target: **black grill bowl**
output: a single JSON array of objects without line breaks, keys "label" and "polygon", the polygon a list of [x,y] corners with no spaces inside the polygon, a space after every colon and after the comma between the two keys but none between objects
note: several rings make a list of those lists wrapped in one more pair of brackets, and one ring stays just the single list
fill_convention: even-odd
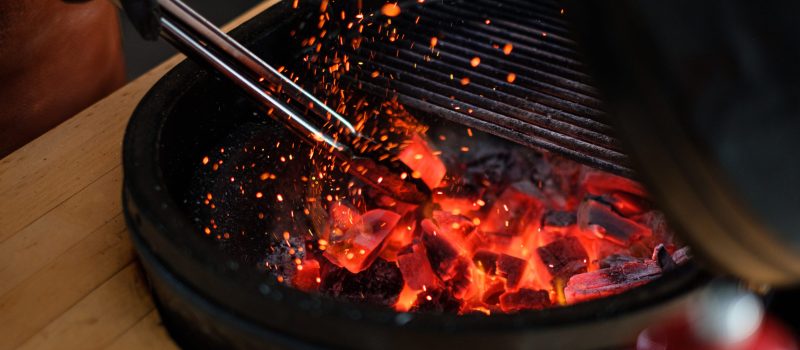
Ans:
[{"label": "black grill bowl", "polygon": [[[181,346],[195,348],[518,348],[605,348],[629,345],[643,325],[678,308],[692,292],[704,284],[707,276],[690,263],[647,285],[616,296],[566,307],[504,315],[466,315],[401,314],[388,310],[336,301],[319,295],[303,293],[276,282],[271,276],[220,248],[217,242],[204,236],[194,221],[195,214],[187,196],[201,158],[234,134],[255,129],[259,138],[293,141],[293,137],[274,122],[254,113],[257,109],[231,85],[212,76],[190,61],[185,61],[164,76],[141,101],[130,122],[124,140],[124,210],[130,233],[151,286],[156,303],[168,332]],[[252,19],[233,32],[234,36],[260,55],[279,62],[291,59],[288,31],[304,16],[304,10],[291,9],[290,2],[283,2]]]}]

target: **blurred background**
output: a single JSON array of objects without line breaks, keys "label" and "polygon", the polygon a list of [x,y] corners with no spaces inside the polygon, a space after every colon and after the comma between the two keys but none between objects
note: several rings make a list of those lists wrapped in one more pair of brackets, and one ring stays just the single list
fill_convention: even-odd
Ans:
[{"label": "blurred background", "polygon": [[[171,56],[178,52],[162,39],[155,42],[143,40],[139,35],[124,13],[120,13],[122,24],[123,47],[126,64],[127,79],[132,80],[149,70]],[[260,2],[259,0],[183,0],[189,5],[216,25],[221,26]]]}]

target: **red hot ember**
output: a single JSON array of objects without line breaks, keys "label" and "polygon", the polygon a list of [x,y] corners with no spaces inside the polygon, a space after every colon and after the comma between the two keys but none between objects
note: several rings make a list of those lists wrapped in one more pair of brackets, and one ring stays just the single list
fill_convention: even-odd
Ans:
[{"label": "red hot ember", "polygon": [[391,211],[376,209],[367,212],[360,216],[356,222],[342,235],[338,237],[331,237],[331,243],[324,255],[331,263],[345,268],[352,273],[357,273],[367,268],[375,259],[387,237],[400,219],[400,215]]},{"label": "red hot ember", "polygon": [[[528,149],[488,151],[483,154],[476,148],[474,156],[457,145],[450,151],[434,149],[422,134],[415,134],[400,146],[397,155],[414,173],[406,175],[421,179],[433,189],[432,203],[419,206],[405,204],[365,189],[350,192],[356,194],[325,200],[324,196],[308,200],[310,206],[324,205],[325,210],[314,210],[315,221],[324,223],[306,238],[306,253],[294,270],[284,269],[279,279],[301,290],[321,293],[344,300],[389,306],[399,311],[470,313],[518,312],[570,304],[617,294],[647,283],[687,260],[687,250],[674,245],[660,213],[653,211],[642,188],[635,182]],[[540,155],[528,157],[525,152]]]}]

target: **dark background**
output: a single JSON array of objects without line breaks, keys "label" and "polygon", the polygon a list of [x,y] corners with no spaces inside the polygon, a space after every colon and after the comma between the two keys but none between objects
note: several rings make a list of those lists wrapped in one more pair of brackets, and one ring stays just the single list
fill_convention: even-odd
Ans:
[{"label": "dark background", "polygon": [[[178,52],[162,39],[155,42],[146,41],[141,38],[128,20],[124,13],[120,13],[122,25],[123,48],[126,61],[127,78],[131,80],[146,72]],[[223,25],[262,1],[258,0],[184,0],[184,2],[218,26]]]}]

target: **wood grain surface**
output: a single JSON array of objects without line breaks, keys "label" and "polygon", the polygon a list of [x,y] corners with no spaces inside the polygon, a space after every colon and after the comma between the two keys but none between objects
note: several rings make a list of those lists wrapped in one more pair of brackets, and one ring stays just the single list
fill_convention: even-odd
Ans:
[{"label": "wood grain surface", "polygon": [[[114,349],[177,348],[162,326],[146,286],[125,227],[121,207],[121,148],[125,126],[137,103],[156,81],[184,57],[177,55],[0,161],[0,326],[0,349],[81,349],[110,348]],[[227,31],[274,4],[279,0],[267,0],[223,27]]]}]

